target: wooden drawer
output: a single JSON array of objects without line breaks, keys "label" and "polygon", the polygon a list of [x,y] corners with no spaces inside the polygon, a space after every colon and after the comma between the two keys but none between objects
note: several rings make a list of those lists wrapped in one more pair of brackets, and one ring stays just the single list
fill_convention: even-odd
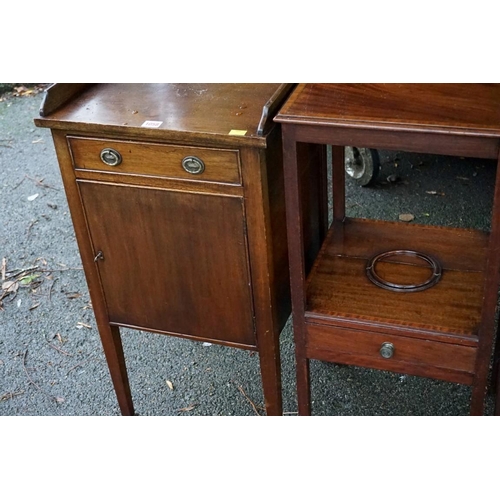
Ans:
[{"label": "wooden drawer", "polygon": [[[477,348],[449,343],[384,334],[311,324],[306,324],[306,355],[310,358],[410,374],[442,379],[459,383],[471,384],[475,367]],[[391,358],[384,358],[381,353],[382,344],[392,344],[394,348]]]},{"label": "wooden drawer", "polygon": [[[238,150],[201,148],[153,143],[121,141],[75,137],[67,137],[74,167],[78,169],[101,171],[116,173],[142,175],[199,181],[227,183],[241,185],[239,154]],[[183,159],[194,157],[202,161],[203,171],[199,173],[188,172],[183,166]],[[108,149],[115,151],[121,156],[119,164],[115,166],[107,164],[101,157],[101,153]]]}]

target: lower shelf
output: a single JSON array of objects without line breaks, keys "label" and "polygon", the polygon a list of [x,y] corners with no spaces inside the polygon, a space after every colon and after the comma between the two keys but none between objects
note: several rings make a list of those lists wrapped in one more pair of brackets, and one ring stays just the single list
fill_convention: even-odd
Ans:
[{"label": "lower shelf", "polygon": [[[359,219],[348,219],[342,223],[336,223],[331,227],[320,253],[308,278],[306,306],[306,322],[400,335],[463,345],[475,346],[480,322],[489,234],[474,230],[438,227]],[[408,293],[397,292],[380,288],[370,281],[366,274],[367,260],[380,253],[398,249],[414,250],[432,256],[441,263],[443,269],[441,280],[434,286],[426,290]],[[380,265],[378,272],[388,280],[404,283],[419,282],[430,272],[429,268],[414,262],[397,259]]]}]

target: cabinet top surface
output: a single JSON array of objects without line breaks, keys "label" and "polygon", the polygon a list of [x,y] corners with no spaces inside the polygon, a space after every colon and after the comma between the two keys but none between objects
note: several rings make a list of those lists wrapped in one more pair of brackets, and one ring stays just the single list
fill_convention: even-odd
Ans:
[{"label": "cabinet top surface", "polygon": [[364,128],[379,128],[399,130],[406,129],[419,129],[427,131],[441,131],[500,137],[500,84],[333,84],[309,83],[299,85],[276,116],[275,121],[292,123],[345,126]]},{"label": "cabinet top surface", "polygon": [[54,128],[63,128],[88,132],[119,132],[149,135],[153,137],[168,136],[176,133],[197,135],[234,137],[236,141],[249,140],[258,136],[257,130],[263,114],[263,108],[284,85],[275,83],[235,84],[228,83],[218,84],[130,83],[103,83],[91,85],[81,93],[73,97],[55,111],[35,121],[38,126]]}]

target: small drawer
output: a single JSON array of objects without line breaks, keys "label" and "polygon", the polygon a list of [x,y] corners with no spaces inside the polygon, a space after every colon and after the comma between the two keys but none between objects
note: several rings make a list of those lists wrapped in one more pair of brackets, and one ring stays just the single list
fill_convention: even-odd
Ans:
[{"label": "small drawer", "polygon": [[75,169],[83,169],[116,173],[142,175],[210,182],[217,182],[241,185],[241,179],[239,161],[239,152],[235,150],[216,149],[137,142],[119,141],[74,137],[67,137]]},{"label": "small drawer", "polygon": [[312,324],[306,324],[307,334],[306,351],[307,357],[323,360],[416,375],[424,376],[462,383],[471,384],[473,376],[477,351],[475,347],[466,346],[443,342],[413,338]]}]

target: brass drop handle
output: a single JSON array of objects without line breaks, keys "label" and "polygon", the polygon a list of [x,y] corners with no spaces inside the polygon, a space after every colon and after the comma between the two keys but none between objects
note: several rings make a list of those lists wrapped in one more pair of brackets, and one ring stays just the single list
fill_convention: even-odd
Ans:
[{"label": "brass drop handle", "polygon": [[105,148],[101,151],[100,156],[102,162],[109,166],[118,166],[122,161],[122,157],[120,153],[114,149],[110,148]]},{"label": "brass drop handle", "polygon": [[381,356],[386,359],[389,359],[393,356],[395,349],[393,344],[388,342],[384,342],[381,346],[379,351]]},{"label": "brass drop handle", "polygon": [[185,171],[191,174],[196,175],[202,174],[205,169],[205,166],[203,161],[199,158],[195,156],[186,156],[182,161],[182,166]]}]

